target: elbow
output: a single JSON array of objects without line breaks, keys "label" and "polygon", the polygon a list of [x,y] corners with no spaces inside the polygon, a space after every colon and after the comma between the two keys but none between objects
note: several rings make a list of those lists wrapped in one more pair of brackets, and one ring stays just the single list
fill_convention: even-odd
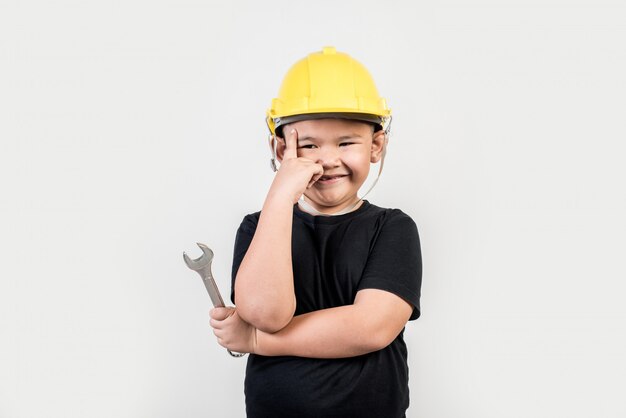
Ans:
[{"label": "elbow", "polygon": [[269,334],[273,334],[278,332],[287,326],[290,322],[292,317],[287,319],[283,318],[259,318],[256,322],[255,328],[261,331]]},{"label": "elbow", "polygon": [[295,303],[291,306],[282,306],[273,308],[273,309],[266,306],[242,303],[241,305],[237,304],[237,310],[240,316],[243,320],[259,330],[268,333],[275,333],[286,327],[291,321],[295,312]]}]

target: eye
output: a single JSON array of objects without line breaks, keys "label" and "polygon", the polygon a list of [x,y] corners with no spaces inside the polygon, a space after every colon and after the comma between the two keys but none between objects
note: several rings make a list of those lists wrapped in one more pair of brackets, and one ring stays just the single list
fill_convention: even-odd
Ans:
[{"label": "eye", "polygon": [[312,149],[316,148],[316,145],[312,144],[306,144],[308,145],[303,145],[297,148],[302,149]]},{"label": "eye", "polygon": [[352,142],[344,142],[340,143],[340,146],[345,146],[355,144]]}]

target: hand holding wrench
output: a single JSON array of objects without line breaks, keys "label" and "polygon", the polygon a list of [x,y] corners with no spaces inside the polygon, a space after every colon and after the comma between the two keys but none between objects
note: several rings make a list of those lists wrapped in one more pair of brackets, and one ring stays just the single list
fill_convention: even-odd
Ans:
[{"label": "hand holding wrench", "polygon": [[[203,255],[194,260],[190,259],[183,251],[183,257],[186,264],[190,269],[199,273],[203,281],[208,292],[214,307],[224,307],[225,305],[214,279],[211,270],[211,265],[214,254],[212,250],[206,245],[201,243],[197,243],[198,247],[202,250]],[[229,354],[234,357],[242,357],[247,353],[235,353],[227,349]]]}]

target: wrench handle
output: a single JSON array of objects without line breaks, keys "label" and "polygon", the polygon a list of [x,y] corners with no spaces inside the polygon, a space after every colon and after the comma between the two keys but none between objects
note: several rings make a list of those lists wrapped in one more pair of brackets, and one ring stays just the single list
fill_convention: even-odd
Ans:
[{"label": "wrench handle", "polygon": [[210,297],[212,303],[214,307],[224,307],[225,305],[219,290],[215,281],[212,275],[209,271],[203,278],[203,281]]}]

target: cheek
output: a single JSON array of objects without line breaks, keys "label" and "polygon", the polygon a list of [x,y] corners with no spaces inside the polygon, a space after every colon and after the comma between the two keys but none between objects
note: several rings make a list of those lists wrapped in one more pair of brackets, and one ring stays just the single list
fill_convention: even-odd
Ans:
[{"label": "cheek", "polygon": [[370,156],[369,152],[361,152],[357,153],[353,153],[345,155],[343,159],[344,163],[354,172],[363,173],[366,175],[369,170],[370,166]]}]

